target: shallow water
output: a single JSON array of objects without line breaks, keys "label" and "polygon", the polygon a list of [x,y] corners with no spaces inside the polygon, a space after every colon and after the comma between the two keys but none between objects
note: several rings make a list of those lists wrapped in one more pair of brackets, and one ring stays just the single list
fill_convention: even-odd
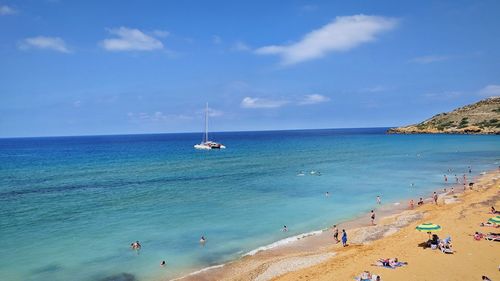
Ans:
[{"label": "shallow water", "polygon": [[[366,212],[375,206],[376,195],[381,195],[383,202],[395,202],[404,198],[423,196],[445,187],[442,175],[453,169],[448,178],[449,185],[455,182],[454,173],[461,179],[464,173],[470,178],[482,171],[498,167],[500,159],[500,136],[428,135],[384,135],[384,129],[351,129],[347,130],[321,130],[219,133],[212,135],[228,147],[220,151],[195,151],[192,147],[202,137],[198,134],[176,134],[45,138],[0,139],[0,237],[4,243],[0,257],[0,276],[5,280],[157,280],[182,275],[191,271],[230,260],[259,247],[287,237],[321,228]],[[129,249],[130,242],[139,240],[144,247],[138,253]],[[202,234],[209,238],[204,248],[197,242]],[[167,260],[167,268],[159,268],[160,260]],[[310,170],[320,171],[322,176],[310,175]],[[279,231],[286,223],[289,232]],[[472,175],[466,170],[472,165]],[[306,176],[296,176],[303,170]]]}]

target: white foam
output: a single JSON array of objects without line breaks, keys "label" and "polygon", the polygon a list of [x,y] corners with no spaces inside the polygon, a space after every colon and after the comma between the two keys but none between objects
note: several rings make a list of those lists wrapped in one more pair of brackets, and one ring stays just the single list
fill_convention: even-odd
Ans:
[{"label": "white foam", "polygon": [[221,265],[216,265],[203,268],[199,270],[188,274],[178,278],[173,279],[170,281],[180,280],[189,276],[196,275],[210,270],[220,268],[226,265],[224,264],[219,264]]},{"label": "white foam", "polygon": [[280,240],[265,246],[259,247],[251,251],[250,251],[243,255],[244,256],[250,256],[254,255],[259,252],[262,251],[268,250],[281,246],[294,242],[306,237],[317,235],[323,232],[323,230],[315,230],[317,231],[307,232],[309,233],[304,233],[290,237]]}]

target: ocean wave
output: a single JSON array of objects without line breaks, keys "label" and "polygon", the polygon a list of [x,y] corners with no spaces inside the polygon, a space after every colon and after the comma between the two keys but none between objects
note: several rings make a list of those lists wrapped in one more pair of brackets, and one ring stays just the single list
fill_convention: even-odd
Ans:
[{"label": "ocean wave", "polygon": [[315,230],[317,231],[313,231],[305,233],[300,234],[283,239],[277,241],[273,243],[263,246],[259,247],[244,254],[243,256],[252,256],[261,251],[269,250],[274,248],[288,244],[310,236],[314,236],[319,234],[323,232],[325,230]]},{"label": "ocean wave", "polygon": [[221,264],[217,265],[206,267],[196,271],[190,273],[181,277],[170,280],[173,281],[180,280],[189,276],[191,276],[199,274],[209,270],[220,268],[226,265],[224,264]]}]

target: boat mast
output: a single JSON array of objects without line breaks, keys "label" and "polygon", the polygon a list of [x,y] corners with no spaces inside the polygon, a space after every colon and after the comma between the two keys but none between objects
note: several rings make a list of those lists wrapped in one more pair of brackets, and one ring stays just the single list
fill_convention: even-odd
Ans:
[{"label": "boat mast", "polygon": [[205,142],[208,142],[208,101],[206,104],[205,121]]}]

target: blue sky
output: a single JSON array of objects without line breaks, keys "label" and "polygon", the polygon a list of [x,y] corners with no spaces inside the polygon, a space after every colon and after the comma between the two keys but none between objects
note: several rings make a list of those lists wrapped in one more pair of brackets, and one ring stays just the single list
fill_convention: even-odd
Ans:
[{"label": "blue sky", "polygon": [[500,1],[212,1],[16,1],[0,0],[0,137],[185,132],[199,131],[203,128],[202,113],[205,102],[210,102],[211,129],[217,131],[393,126],[418,122],[435,114],[500,93]]}]

